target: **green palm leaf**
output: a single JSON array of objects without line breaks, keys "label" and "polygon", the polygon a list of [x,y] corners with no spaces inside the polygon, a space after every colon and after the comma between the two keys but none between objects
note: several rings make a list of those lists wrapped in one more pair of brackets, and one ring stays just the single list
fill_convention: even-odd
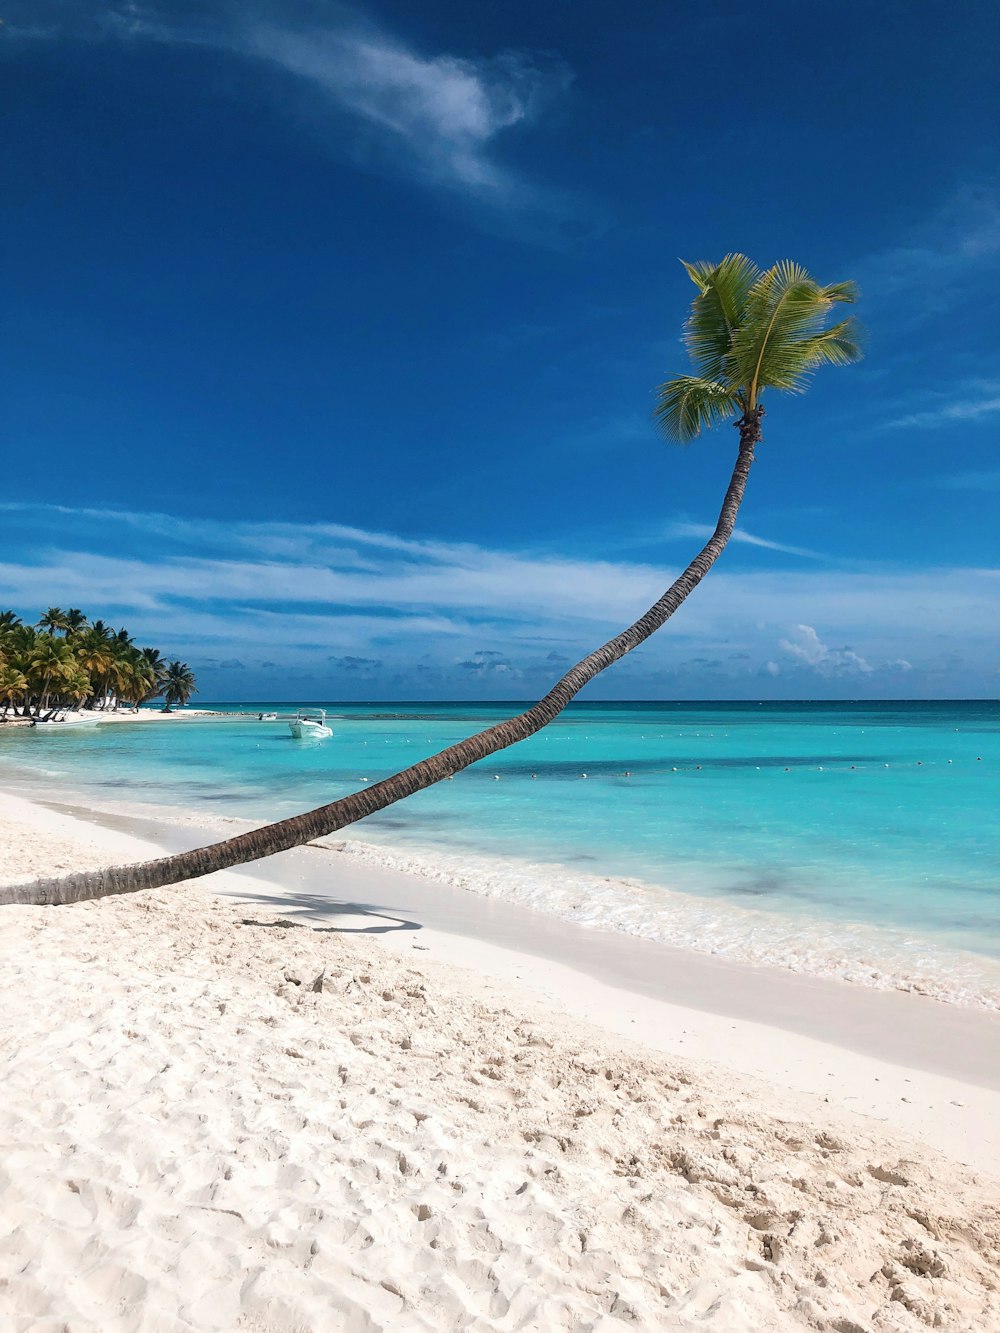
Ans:
[{"label": "green palm leaf", "polygon": [[863,354],[860,343],[860,327],[854,318],[849,318],[804,341],[800,345],[801,355],[811,369],[821,364],[838,365],[847,365],[859,360]]},{"label": "green palm leaf", "polygon": [[841,357],[840,365],[861,355],[855,339],[842,326],[839,337],[823,344],[824,325],[832,303],[854,300],[854,284],[844,283],[821,288],[799,264],[785,260],[763,273],[748,295],[744,321],[734,336],[731,360],[733,378],[747,386],[748,404],[756,405],[764,388],[773,387],[792,392],[803,391],[810,371],[826,359],[822,347]]},{"label": "green palm leaf", "polygon": [[654,416],[664,433],[671,439],[679,443],[687,443],[697,437],[701,431],[732,416],[741,406],[737,394],[723,384],[698,377],[682,376],[661,385],[657,391],[657,405]]},{"label": "green palm leaf", "polygon": [[729,254],[717,266],[702,262],[691,264],[681,261],[689,276],[699,289],[686,324],[684,339],[693,363],[703,378],[716,381],[728,379],[728,364],[735,330],[739,327],[748,296],[760,276],[760,269],[743,254]]}]

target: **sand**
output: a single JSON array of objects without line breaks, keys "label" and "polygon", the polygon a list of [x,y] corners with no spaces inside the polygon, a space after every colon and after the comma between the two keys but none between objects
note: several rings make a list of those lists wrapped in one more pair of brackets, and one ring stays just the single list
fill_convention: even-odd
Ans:
[{"label": "sand", "polygon": [[[203,717],[216,715],[213,710],[193,708],[173,709],[167,714],[160,705],[144,706],[137,710],[126,708],[119,710],[74,709],[57,712],[51,720],[36,723],[47,728],[61,729],[74,726],[114,724],[132,722],[168,721],[178,719]],[[6,717],[0,718],[0,727],[31,727],[37,719],[23,718],[9,712]]]},{"label": "sand", "polygon": [[[256,880],[231,874],[180,888],[58,909],[14,907],[0,911],[0,1328],[34,1330],[425,1330],[814,1329],[840,1332],[1000,1328],[1000,1212],[988,1130],[975,1131],[974,1169],[956,1162],[947,1121],[880,1123],[795,1087],[779,1028],[770,1082],[717,1059],[728,1048],[696,1037],[713,1015],[688,1009],[692,1050],[682,1056],[621,1035],[620,1026],[659,1001],[642,996],[600,1026],[484,962],[490,946],[470,957],[474,971],[441,960],[447,931],[413,938],[351,934],[349,920],[294,923],[263,865]],[[135,838],[7,797],[0,808],[0,876],[9,880],[151,853]],[[858,1080],[872,1056],[841,1049],[841,1068]],[[981,1082],[947,1079],[970,1098],[996,1096]],[[604,996],[576,972],[594,1010]]]}]

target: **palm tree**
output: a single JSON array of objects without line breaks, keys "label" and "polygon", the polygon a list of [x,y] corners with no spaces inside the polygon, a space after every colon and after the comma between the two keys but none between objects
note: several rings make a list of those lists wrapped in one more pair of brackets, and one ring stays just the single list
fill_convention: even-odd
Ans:
[{"label": "palm tree", "polygon": [[12,610],[7,610],[0,613],[0,633],[1,631],[19,626],[21,623],[20,617]]},{"label": "palm tree", "polygon": [[95,622],[95,626],[80,631],[73,639],[73,649],[80,666],[90,675],[92,692],[96,703],[97,697],[106,698],[108,681],[115,660],[111,644],[100,632],[97,627],[100,622]]},{"label": "palm tree", "polygon": [[0,702],[4,704],[2,717],[6,718],[9,708],[28,690],[28,680],[24,673],[9,663],[2,663],[0,667]]},{"label": "palm tree", "polygon": [[157,648],[145,647],[140,650],[151,677],[149,687],[143,696],[136,703],[141,703],[153,699],[162,693],[167,679],[168,665]]},{"label": "palm tree", "polygon": [[150,696],[156,687],[156,673],[144,653],[130,646],[116,661],[113,674],[119,701],[136,710],[141,702]]},{"label": "palm tree", "polygon": [[70,627],[65,613],[59,607],[50,607],[44,614],[37,623],[37,627],[53,634],[60,630],[68,631]]},{"label": "palm tree", "polygon": [[[4,625],[0,630],[2,637],[2,654],[4,664],[23,674],[27,680],[30,673],[33,656],[39,637],[33,627],[24,625],[18,622],[12,626]],[[30,715],[31,709],[30,689],[27,684],[22,696],[22,716],[26,717]]]},{"label": "palm tree", "polygon": [[195,679],[194,674],[186,664],[178,661],[168,663],[163,690],[165,705],[162,711],[168,713],[172,711],[172,705],[185,706],[192,693],[196,692]]},{"label": "palm tree", "polygon": [[66,643],[46,634],[40,638],[31,657],[28,674],[29,684],[37,689],[39,713],[45,711],[48,705],[53,683],[63,678],[67,670],[75,666],[71,650]]},{"label": "palm tree", "polygon": [[143,656],[153,670],[157,678],[161,682],[165,680],[167,669],[167,664],[163,658],[160,650],[153,647],[143,647],[140,651]]},{"label": "palm tree", "polygon": [[65,613],[67,637],[78,632],[87,626],[87,619],[84,613],[78,608],[70,608]]},{"label": "palm tree", "polygon": [[61,684],[61,698],[67,705],[71,704],[78,709],[84,703],[91,693],[91,682],[88,673],[76,664],[70,663],[65,667]]},{"label": "palm tree", "polygon": [[712,567],[730,539],[762,432],[763,396],[770,388],[800,393],[818,366],[847,364],[861,357],[852,320],[826,327],[831,308],[857,299],[852,283],[821,287],[799,266],[788,261],[762,271],[743,255],[733,254],[716,264],[684,265],[697,289],[686,328],[686,343],[697,373],[668,381],[659,388],[656,418],[669,438],[687,442],[712,425],[730,418],[740,434],[737,458],[713,534],[680,576],[639,620],[573,666],[539,702],[520,715],[493,726],[386,779],[315,810],[201,849],[140,864],[0,889],[0,902],[62,903],[158,887],[252,861],[331,834],[540,731],[598,674],[641,644],[673,615]]}]

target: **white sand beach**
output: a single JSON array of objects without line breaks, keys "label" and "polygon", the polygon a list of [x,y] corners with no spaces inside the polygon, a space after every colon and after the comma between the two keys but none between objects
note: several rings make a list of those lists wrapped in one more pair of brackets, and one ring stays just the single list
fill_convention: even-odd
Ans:
[{"label": "white sand beach", "polygon": [[[96,1330],[408,1330],[815,1329],[849,1333],[1000,1328],[1000,1019],[925,999],[731,964],[536,918],[529,912],[360,864],[312,847],[250,869],[167,890],[63,908],[0,908],[0,1325],[17,1333]],[[0,796],[0,881],[158,855],[160,846],[71,813]]]},{"label": "white sand beach", "polygon": [[166,712],[161,706],[152,707],[113,709],[93,709],[85,708],[66,710],[56,713],[49,721],[20,717],[12,714],[0,719],[0,726],[14,728],[37,725],[58,729],[80,726],[175,720],[201,718],[213,715],[213,710],[187,707]]}]

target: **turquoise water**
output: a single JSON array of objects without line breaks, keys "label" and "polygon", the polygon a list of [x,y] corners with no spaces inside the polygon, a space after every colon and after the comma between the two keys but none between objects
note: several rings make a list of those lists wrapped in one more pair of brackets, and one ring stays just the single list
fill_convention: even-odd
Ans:
[{"label": "turquoise water", "polygon": [[[893,984],[916,983],[936,993],[988,987],[1000,970],[1000,703],[879,703],[854,704],[578,704],[536,737],[352,828],[345,836],[367,844],[358,853],[415,867],[446,866],[448,878],[580,919],[721,952]],[[323,743],[295,742],[283,722],[258,722],[256,711],[289,707],[261,702],[225,707],[226,718],[77,729],[0,731],[0,764],[29,795],[61,792],[106,805],[165,804],[250,819],[276,818],[321,804],[379,778],[516,711],[513,705],[326,705],[336,736]]]}]

